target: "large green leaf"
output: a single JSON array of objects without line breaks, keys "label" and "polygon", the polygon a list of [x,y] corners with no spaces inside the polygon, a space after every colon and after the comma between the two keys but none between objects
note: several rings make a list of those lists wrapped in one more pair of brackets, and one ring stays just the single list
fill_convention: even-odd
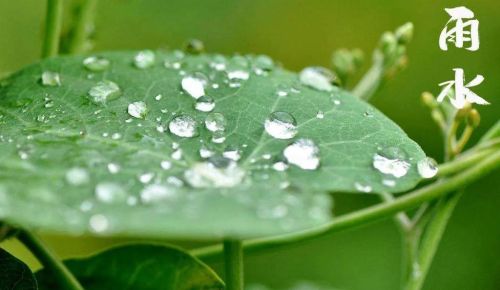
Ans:
[{"label": "large green leaf", "polygon": [[[128,289],[135,290],[215,290],[224,289],[224,284],[216,274],[207,266],[200,261],[179,249],[171,247],[156,245],[129,245],[113,248],[90,257],[86,258],[65,260],[65,264],[86,290],[100,290],[119,289],[124,290]],[[42,270],[36,273],[40,289],[54,290],[59,288],[48,271]]]},{"label": "large green leaf", "polygon": [[[416,163],[424,158],[424,153],[401,129],[376,109],[326,82],[313,69],[305,78],[276,66],[266,57],[203,55],[182,55],[178,52],[168,53],[158,52],[148,68],[148,53],[142,53],[141,69],[134,65],[134,52],[101,53],[102,59],[83,66],[84,57],[76,56],[48,59],[24,69],[3,82],[0,93],[0,218],[24,226],[78,234],[90,231],[110,235],[127,235],[193,237],[244,237],[273,234],[306,228],[323,223],[330,218],[330,202],[326,191],[361,192],[399,192],[412,188],[419,180]],[[224,132],[211,133],[204,124],[209,113],[195,109],[196,100],[181,87],[181,80],[199,96],[199,87],[186,76],[205,77],[205,94],[215,100],[214,111],[223,115],[227,123]],[[410,170],[397,178],[374,169],[373,162],[377,153],[397,156]],[[293,137],[275,129],[294,129],[286,123],[270,122],[269,132],[263,128],[265,121],[274,111],[296,120],[296,137],[285,139],[274,138],[269,133],[279,137]],[[188,127],[181,132],[170,122],[179,116],[196,122],[194,137],[179,137],[192,134]],[[95,98],[103,91],[95,87],[102,81],[121,92],[110,94],[106,102]],[[216,155],[206,162],[198,152],[203,146]],[[234,149],[239,150],[241,158],[236,164],[220,156],[234,157]],[[288,152],[289,167],[282,161],[284,152]],[[316,145],[319,153],[311,149],[310,141]],[[303,146],[286,147],[295,142]],[[140,111],[144,104],[148,113]]]},{"label": "large green leaf", "polygon": [[33,274],[27,265],[18,259],[11,255],[5,250],[0,248],[0,290],[34,290],[38,289],[37,283]]}]

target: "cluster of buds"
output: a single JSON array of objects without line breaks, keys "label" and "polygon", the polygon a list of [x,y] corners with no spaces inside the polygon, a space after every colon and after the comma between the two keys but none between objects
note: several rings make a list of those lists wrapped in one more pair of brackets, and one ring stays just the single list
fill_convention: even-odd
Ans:
[{"label": "cluster of buds", "polygon": [[407,49],[407,46],[413,37],[414,27],[412,23],[406,23],[398,28],[393,32],[385,32],[381,37],[377,50],[375,50],[373,57],[374,61],[383,64],[384,77],[390,78],[407,66],[408,60],[406,53]]}]

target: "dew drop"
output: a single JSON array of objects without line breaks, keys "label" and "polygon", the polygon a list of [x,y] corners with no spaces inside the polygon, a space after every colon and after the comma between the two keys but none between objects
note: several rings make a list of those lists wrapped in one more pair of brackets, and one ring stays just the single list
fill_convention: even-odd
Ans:
[{"label": "dew drop", "polygon": [[207,148],[208,147],[202,146],[199,150],[200,157],[204,159],[211,157],[215,154],[215,153]]},{"label": "dew drop", "polygon": [[213,133],[211,140],[213,143],[220,144],[225,142],[226,138],[225,132],[221,131],[217,131]]},{"label": "dew drop", "polygon": [[232,187],[241,183],[245,175],[245,171],[240,168],[235,161],[222,157],[211,157],[208,162],[197,163],[187,170],[184,173],[185,180],[192,186],[197,188],[210,187]]},{"label": "dew drop", "polygon": [[109,227],[109,222],[108,218],[104,215],[100,214],[96,214],[91,216],[89,222],[89,226],[92,231],[97,233],[101,233],[107,231]]},{"label": "dew drop", "polygon": [[325,118],[324,117],[324,112],[322,111],[318,111],[316,117],[316,118],[321,119]]},{"label": "dew drop", "polygon": [[68,170],[65,175],[66,180],[69,184],[77,186],[82,185],[89,182],[89,176],[88,172],[84,169],[82,168],[76,167]]},{"label": "dew drop", "polygon": [[146,184],[144,183],[149,183],[154,177],[155,174],[151,172],[149,172],[139,175],[139,180],[140,182]]},{"label": "dew drop", "polygon": [[114,163],[110,163],[107,166],[108,170],[111,174],[115,174],[118,173],[121,169],[121,168],[118,164]]},{"label": "dew drop", "polygon": [[382,182],[385,186],[390,187],[394,187],[396,185],[396,181],[391,179],[383,179]]},{"label": "dew drop", "polygon": [[128,114],[135,118],[144,119],[148,111],[147,107],[145,103],[141,101],[137,101],[139,102],[134,102],[129,104],[128,107],[128,111],[127,109]]},{"label": "dew drop", "polygon": [[319,149],[312,140],[308,139],[298,139],[298,140],[289,145],[284,149],[283,154],[289,164],[293,164],[303,169],[308,170],[313,170],[318,168],[320,163],[319,153]]},{"label": "dew drop", "polygon": [[282,161],[277,161],[279,162],[275,162],[272,167],[275,171],[279,171],[281,172],[286,170],[287,168],[288,170],[288,164],[286,162]]},{"label": "dew drop", "polygon": [[229,79],[232,80],[236,80],[234,79],[241,80],[247,80],[249,77],[249,72],[242,70],[232,70],[234,71],[229,71],[227,74]]},{"label": "dew drop", "polygon": [[41,76],[41,81],[42,85],[47,86],[60,86],[61,84],[60,76],[59,73],[54,72],[50,71],[44,71]]},{"label": "dew drop", "polygon": [[126,200],[127,195],[126,193],[121,186],[115,183],[108,182],[104,182],[96,185],[95,192],[96,198],[100,201],[106,203],[122,202]]},{"label": "dew drop", "polygon": [[180,148],[173,151],[171,155],[172,159],[176,160],[180,160],[182,158],[183,154],[182,148],[181,150]]},{"label": "dew drop", "polygon": [[161,160],[160,166],[163,170],[167,170],[171,169],[172,165],[172,163],[168,160],[163,160],[162,162]]},{"label": "dew drop", "polygon": [[181,137],[190,138],[195,136],[196,134],[196,121],[191,117],[187,115],[180,115],[171,120],[169,124],[169,129],[171,133],[177,136]]},{"label": "dew drop", "polygon": [[214,99],[208,96],[203,96],[198,99],[197,100],[195,104],[195,109],[199,111],[205,112],[209,112],[211,111],[215,108],[215,104]]},{"label": "dew drop", "polygon": [[427,157],[418,162],[417,164],[417,168],[418,172],[422,178],[432,178],[437,174],[438,170],[437,164],[435,160],[431,158]]},{"label": "dew drop", "polygon": [[152,184],[147,186],[141,191],[140,196],[141,202],[145,204],[149,204],[160,201],[168,199],[170,199],[176,196],[175,192],[170,188],[166,186],[158,184]]},{"label": "dew drop", "polygon": [[105,58],[96,56],[89,56],[83,60],[83,64],[85,68],[91,71],[103,71],[109,68],[110,64],[109,60]]},{"label": "dew drop", "polygon": [[235,148],[228,148],[230,149],[226,149],[223,153],[223,157],[227,158],[234,161],[238,161],[241,157],[241,151]]},{"label": "dew drop", "polygon": [[279,112],[272,112],[269,116],[265,121],[264,126],[267,133],[273,137],[279,139],[288,139],[293,138],[297,133],[296,119],[289,113],[285,112],[277,111]]},{"label": "dew drop", "polygon": [[134,58],[134,63],[137,68],[144,69],[150,67],[154,65],[155,59],[155,54],[153,51],[149,50],[144,50],[137,53]]},{"label": "dew drop", "polygon": [[360,192],[369,193],[372,191],[372,187],[368,185],[364,185],[358,182],[355,182],[354,185],[355,189]]},{"label": "dew drop", "polygon": [[373,158],[373,167],[379,171],[384,174],[388,174],[392,175],[397,178],[399,178],[406,175],[409,170],[411,165],[406,161],[404,160],[405,156],[404,152],[399,149],[395,147],[390,147],[383,152],[379,154],[375,154]]},{"label": "dew drop", "polygon": [[207,79],[204,75],[200,73],[197,73],[193,75],[188,75],[184,77],[183,78],[181,82],[181,86],[183,90],[189,94],[192,98],[198,99],[203,96],[205,95],[205,87],[207,83]]},{"label": "dew drop", "polygon": [[220,113],[209,113],[205,120],[205,125],[208,130],[212,132],[224,131],[226,126],[226,120],[224,116]]},{"label": "dew drop", "polygon": [[92,101],[96,103],[105,103],[108,101],[113,100],[119,97],[121,93],[119,86],[115,83],[111,81],[103,81],[99,82],[89,90],[88,94]]},{"label": "dew drop", "polygon": [[329,70],[325,68],[321,67],[307,67],[300,72],[299,77],[300,80],[303,84],[321,91],[332,91],[333,87],[332,82],[334,82],[336,78],[334,74]]}]

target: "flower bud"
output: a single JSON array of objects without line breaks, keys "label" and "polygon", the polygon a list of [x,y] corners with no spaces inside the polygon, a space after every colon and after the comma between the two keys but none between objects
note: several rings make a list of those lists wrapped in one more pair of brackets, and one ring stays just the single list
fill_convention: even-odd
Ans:
[{"label": "flower bud", "polygon": [[395,31],[395,35],[399,43],[404,44],[406,44],[410,42],[413,37],[414,28],[413,23],[409,22],[401,26]]},{"label": "flower bud", "polygon": [[185,47],[185,51],[190,54],[199,54],[203,52],[205,50],[203,42],[199,40],[195,39],[192,39],[187,42]]},{"label": "flower bud", "polygon": [[479,112],[475,109],[471,109],[468,114],[467,117],[467,124],[475,128],[479,126],[480,122],[480,116]]},{"label": "flower bud", "polygon": [[421,96],[422,103],[432,109],[436,108],[438,105],[438,104],[434,96],[429,92],[423,92]]}]

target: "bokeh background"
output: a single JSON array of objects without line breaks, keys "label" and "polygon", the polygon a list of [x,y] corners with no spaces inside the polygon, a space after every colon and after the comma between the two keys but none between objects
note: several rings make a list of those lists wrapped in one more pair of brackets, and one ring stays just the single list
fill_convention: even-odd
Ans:
[{"label": "bokeh background", "polygon": [[[500,17],[500,0],[469,1],[399,0],[109,0],[101,0],[97,11],[95,51],[122,49],[159,48],[181,48],[188,38],[201,38],[209,52],[232,53],[256,53],[269,55],[291,70],[298,70],[309,65],[329,66],[332,51],[343,47],[364,49],[368,61],[381,33],[393,29],[407,21],[413,22],[416,28],[414,40],[409,47],[409,67],[381,90],[372,103],[396,122],[432,156],[439,160],[442,155],[441,136],[418,99],[422,91],[438,92],[438,83],[453,79],[452,68],[465,68],[466,78],[470,80],[477,74],[483,74],[487,80],[473,90],[491,102],[491,106],[481,107],[482,125],[475,135],[475,139],[500,117]],[[383,290],[400,289],[400,256],[401,248],[398,231],[391,220],[339,233],[287,249],[248,256],[246,260],[246,275],[248,283],[258,282],[276,289],[283,288],[302,280],[315,281],[341,289]],[[500,289],[500,180],[498,171],[469,188],[457,207],[444,236],[424,289],[491,290]],[[46,1],[36,0],[0,0],[0,76],[18,69],[39,59]],[[463,5],[473,10],[480,22],[481,48],[475,52],[451,48],[447,53],[438,49],[438,37],[448,18],[443,9]],[[64,237],[45,234],[44,238],[63,257],[87,254],[124,240]],[[347,195],[336,198],[336,212],[341,213],[377,202],[376,198]],[[40,267],[25,249],[13,240],[0,245],[12,251],[35,268]],[[214,262],[213,267],[219,270],[221,265]]]}]

